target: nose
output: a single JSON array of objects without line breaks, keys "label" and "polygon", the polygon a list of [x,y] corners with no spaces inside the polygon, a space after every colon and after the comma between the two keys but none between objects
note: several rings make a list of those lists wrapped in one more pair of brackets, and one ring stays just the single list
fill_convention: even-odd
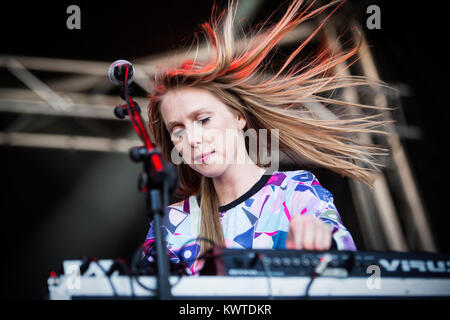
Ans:
[{"label": "nose", "polygon": [[197,148],[202,145],[203,139],[203,130],[201,126],[194,123],[193,127],[189,130],[186,131],[187,137],[188,142],[192,149]]}]

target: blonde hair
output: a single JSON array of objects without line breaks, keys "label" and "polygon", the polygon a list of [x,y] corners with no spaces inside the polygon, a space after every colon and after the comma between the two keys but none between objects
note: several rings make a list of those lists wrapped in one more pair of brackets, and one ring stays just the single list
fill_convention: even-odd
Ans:
[{"label": "blonde hair", "polygon": [[[384,151],[379,147],[362,143],[354,137],[359,134],[370,134],[385,133],[379,128],[383,123],[378,112],[374,112],[370,115],[359,114],[348,117],[342,116],[332,120],[320,119],[307,108],[308,103],[319,103],[334,107],[349,107],[377,111],[379,107],[348,102],[335,97],[337,89],[372,84],[372,80],[359,76],[341,76],[333,71],[337,65],[354,57],[359,48],[358,43],[346,51],[324,48],[310,61],[305,64],[298,63],[290,67],[294,59],[313,38],[344,1],[334,1],[313,10],[313,5],[316,1],[306,4],[301,0],[293,0],[278,22],[267,28],[266,23],[247,41],[245,49],[238,50],[235,45],[233,25],[236,11],[236,2],[231,0],[223,14],[213,13],[211,22],[200,25],[207,37],[209,49],[216,55],[205,61],[187,59],[181,65],[156,73],[154,81],[154,91],[150,96],[149,111],[150,129],[166,160],[170,161],[171,152],[174,147],[160,113],[161,96],[171,89],[183,87],[200,87],[213,93],[233,110],[241,113],[247,122],[247,129],[267,129],[269,136],[273,133],[272,129],[278,129],[279,149],[296,162],[309,162],[370,185],[373,181],[373,174],[379,166],[374,157]],[[199,237],[209,239],[220,245],[224,245],[223,233],[219,218],[218,201],[211,179],[201,175],[183,163],[177,166],[180,179],[177,195],[185,197],[200,193],[201,224]],[[268,55],[285,35],[301,23],[319,15],[332,6],[336,7],[323,18],[313,33],[291,53],[273,76],[268,76],[265,72]],[[211,245],[207,241],[201,241],[202,253]],[[263,167],[257,158],[257,165]]]}]

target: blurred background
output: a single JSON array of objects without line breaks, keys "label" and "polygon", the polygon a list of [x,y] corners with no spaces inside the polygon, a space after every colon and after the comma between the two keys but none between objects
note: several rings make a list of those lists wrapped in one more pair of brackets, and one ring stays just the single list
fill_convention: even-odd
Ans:
[{"label": "blurred background", "polygon": [[[121,102],[118,89],[108,81],[107,72],[109,65],[117,59],[127,59],[133,63],[137,71],[134,87],[135,99],[145,111],[147,106],[146,89],[148,75],[169,57],[183,56],[185,49],[193,43],[193,32],[199,31],[199,24],[209,19],[214,2],[208,0],[186,1],[165,0],[161,1],[129,1],[114,5],[109,2],[67,1],[2,4],[0,64],[0,185],[1,189],[0,212],[2,248],[1,297],[13,299],[45,299],[47,278],[52,270],[57,271],[63,260],[92,256],[104,259],[122,257],[128,261],[146,236],[150,221],[146,215],[145,198],[137,189],[137,178],[142,166],[129,160],[128,149],[140,143],[128,120],[118,120],[113,115],[113,108]],[[389,147],[391,154],[385,161],[385,168],[371,189],[320,168],[311,168],[323,186],[332,192],[344,223],[352,234],[359,250],[380,250],[450,252],[449,233],[447,154],[448,107],[447,94],[449,63],[446,45],[448,28],[445,11],[408,1],[347,1],[318,37],[335,44],[340,33],[350,25],[359,26],[362,39],[360,59],[348,72],[381,79],[394,89],[344,93],[349,100],[371,102],[397,107],[385,116],[394,120],[389,137],[381,141],[378,137],[360,137]],[[240,0],[238,18],[244,30],[268,18],[272,10],[286,8],[287,2],[275,0]],[[280,44],[279,51],[283,55],[305,38],[318,22],[310,21],[295,30]],[[66,23],[71,14],[66,9],[75,3],[80,9],[81,29],[68,29]],[[296,169],[287,159],[282,158],[281,169]],[[378,21],[371,20],[378,9]]]}]

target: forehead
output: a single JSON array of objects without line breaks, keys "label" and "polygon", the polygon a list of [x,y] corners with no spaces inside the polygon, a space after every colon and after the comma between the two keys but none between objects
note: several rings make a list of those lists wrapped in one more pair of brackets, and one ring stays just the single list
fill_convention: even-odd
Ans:
[{"label": "forehead", "polygon": [[197,107],[204,107],[212,103],[216,104],[221,102],[212,94],[208,91],[204,89],[198,88],[193,88],[188,87],[184,88],[170,89],[162,98],[161,109],[167,111],[171,111],[171,109],[176,109],[176,111],[188,110],[193,110]]},{"label": "forehead", "polygon": [[165,122],[182,119],[197,111],[224,112],[229,111],[225,104],[220,101],[214,94],[205,89],[189,87],[179,88],[170,90],[165,94],[163,96],[161,100],[161,114]]}]

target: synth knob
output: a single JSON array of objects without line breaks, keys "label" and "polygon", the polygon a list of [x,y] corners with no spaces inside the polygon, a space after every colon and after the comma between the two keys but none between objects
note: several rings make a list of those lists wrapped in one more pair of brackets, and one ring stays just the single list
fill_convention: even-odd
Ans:
[{"label": "synth knob", "polygon": [[310,266],[310,261],[308,257],[304,256],[303,258],[302,256],[302,265],[306,267]]},{"label": "synth knob", "polygon": [[318,259],[320,258],[314,257],[311,259],[312,266],[316,266],[318,265],[320,260]]},{"label": "synth knob", "polygon": [[288,257],[283,257],[282,262],[285,267],[289,267],[291,264],[291,259]]},{"label": "synth knob", "polygon": [[272,265],[275,267],[279,267],[281,264],[281,259],[278,257],[273,257],[272,261]]},{"label": "synth knob", "polygon": [[301,261],[300,258],[297,257],[293,257],[292,260],[292,265],[296,267],[299,267],[301,265]]}]

